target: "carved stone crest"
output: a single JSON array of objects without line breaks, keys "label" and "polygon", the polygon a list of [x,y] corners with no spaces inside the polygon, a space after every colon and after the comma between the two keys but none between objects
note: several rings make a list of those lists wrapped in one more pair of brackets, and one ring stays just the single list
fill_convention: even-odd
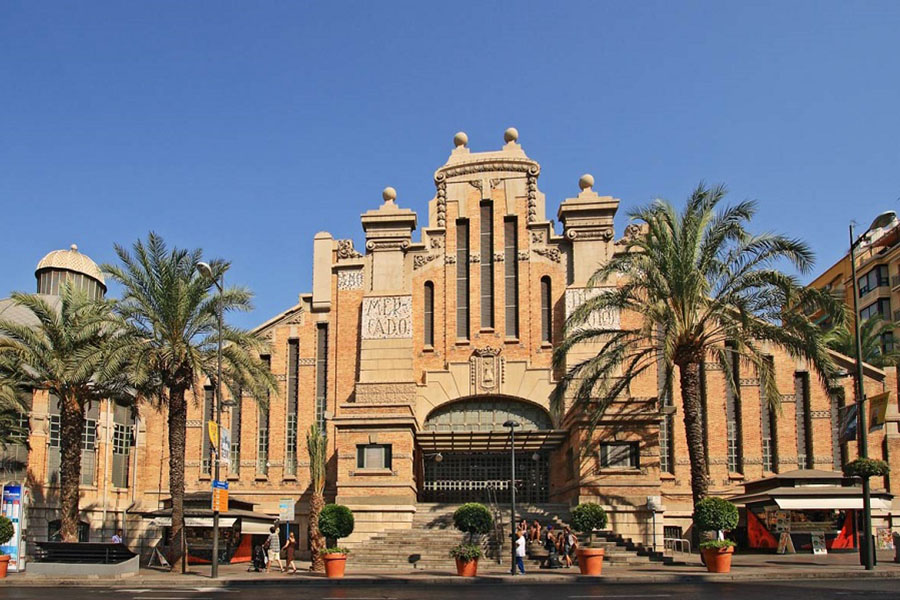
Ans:
[{"label": "carved stone crest", "polygon": [[414,265],[414,269],[418,269],[425,266],[430,262],[436,259],[439,256],[436,254],[432,254],[430,255],[416,255],[413,260]]},{"label": "carved stone crest", "polygon": [[505,359],[500,356],[501,349],[488,346],[474,350],[470,360],[470,382],[472,394],[498,393],[505,378]]},{"label": "carved stone crest", "polygon": [[544,243],[544,232],[540,231],[531,231],[531,237],[532,243],[540,244]]},{"label": "carved stone crest", "polygon": [[456,264],[456,256],[451,254],[446,254],[444,258],[445,265]]},{"label": "carved stone crest", "polygon": [[535,253],[545,257],[554,262],[560,263],[561,259],[560,251],[556,248],[538,247],[533,249]]},{"label": "carved stone crest", "polygon": [[630,242],[635,241],[640,235],[642,230],[640,225],[636,223],[632,223],[626,226],[623,234],[623,238],[618,241],[617,244],[626,244]]},{"label": "carved stone crest", "polygon": [[526,250],[522,250],[518,251],[517,257],[519,261],[528,261],[530,257],[529,252]]},{"label": "carved stone crest", "polygon": [[337,254],[338,260],[351,259],[359,258],[363,255],[354,249],[353,241],[350,239],[338,240],[338,247]]}]

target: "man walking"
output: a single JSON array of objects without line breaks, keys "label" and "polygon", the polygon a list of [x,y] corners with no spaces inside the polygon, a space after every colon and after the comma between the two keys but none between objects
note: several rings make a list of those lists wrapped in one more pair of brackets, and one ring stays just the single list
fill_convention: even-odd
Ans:
[{"label": "man walking", "polygon": [[[526,541],[524,535],[525,531],[519,530],[517,534],[515,542],[516,546],[516,564],[521,574],[525,574],[524,563],[524,558],[526,555]],[[513,569],[513,573],[515,573],[515,566]]]},{"label": "man walking", "polygon": [[283,564],[280,558],[280,551],[281,549],[280,538],[277,527],[271,525],[270,530],[270,534],[266,542],[268,557],[268,561],[266,565],[266,571],[268,574],[273,561],[277,561],[282,573],[285,571]]}]

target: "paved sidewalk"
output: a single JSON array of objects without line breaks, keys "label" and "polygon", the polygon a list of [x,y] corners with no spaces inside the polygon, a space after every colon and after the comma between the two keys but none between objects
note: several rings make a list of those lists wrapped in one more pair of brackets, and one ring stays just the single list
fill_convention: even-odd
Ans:
[{"label": "paved sidewalk", "polygon": [[867,572],[860,566],[857,554],[808,555],[735,554],[730,574],[709,574],[696,555],[686,555],[681,558],[685,564],[678,566],[668,566],[656,563],[604,568],[601,577],[582,577],[577,568],[551,570],[533,569],[523,576],[510,576],[508,568],[491,561],[482,561],[476,578],[459,578],[450,559],[445,570],[422,570],[418,569],[354,572],[351,556],[345,578],[336,580],[308,572],[309,563],[298,562],[298,574],[248,572],[246,565],[221,565],[219,579],[210,579],[208,566],[191,566],[188,574],[144,569],[136,576],[121,578],[54,578],[11,573],[5,580],[0,580],[0,586],[46,587],[64,585],[73,586],[136,588],[235,587],[253,586],[421,584],[458,585],[500,583],[595,583],[599,582],[644,584],[649,583],[692,583],[802,579],[835,579],[881,577],[900,578],[900,564],[892,562],[893,552],[879,552],[875,571]]}]

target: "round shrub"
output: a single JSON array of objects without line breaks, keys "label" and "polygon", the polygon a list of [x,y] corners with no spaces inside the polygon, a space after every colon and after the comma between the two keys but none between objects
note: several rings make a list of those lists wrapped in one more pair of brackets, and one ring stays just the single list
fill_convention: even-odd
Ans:
[{"label": "round shrub", "polygon": [[476,544],[459,544],[451,549],[449,553],[452,558],[458,559],[463,562],[468,562],[482,558],[484,555],[482,548]]},{"label": "round shrub", "polygon": [[487,507],[480,503],[466,503],[459,507],[453,514],[453,521],[456,528],[461,531],[470,535],[479,534],[483,535],[490,532],[493,524],[493,519],[491,514]]},{"label": "round shrub", "polygon": [[717,540],[705,541],[700,544],[700,550],[719,549],[735,547],[736,545],[734,541],[726,539],[722,540]]},{"label": "round shrub", "polygon": [[319,516],[318,526],[321,533],[328,539],[334,540],[348,536],[353,532],[354,526],[354,518],[351,510],[347,507],[343,505],[333,504],[327,504],[322,509]]},{"label": "round shrub", "polygon": [[0,545],[5,544],[14,537],[14,527],[11,520],[7,517],[3,515],[0,515]]},{"label": "round shrub", "polygon": [[732,503],[721,498],[713,497],[707,497],[697,503],[694,510],[693,519],[694,524],[702,531],[708,531],[731,530],[737,526],[739,518],[737,507]]},{"label": "round shrub", "polygon": [[607,526],[608,518],[606,512],[598,503],[582,503],[575,507],[571,512],[572,518],[572,525],[576,531],[590,533],[594,530],[599,529],[603,529]]},{"label": "round shrub", "polygon": [[844,465],[844,474],[849,477],[857,477],[865,479],[878,476],[887,476],[890,472],[890,468],[887,462],[881,460],[866,458],[859,458]]}]

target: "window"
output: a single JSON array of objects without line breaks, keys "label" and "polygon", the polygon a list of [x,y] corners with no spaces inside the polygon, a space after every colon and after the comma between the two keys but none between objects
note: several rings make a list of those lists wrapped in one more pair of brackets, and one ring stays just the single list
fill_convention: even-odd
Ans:
[{"label": "window", "polygon": [[[261,402],[258,406],[257,445],[257,466],[256,470],[257,474],[263,476],[267,474],[268,470],[269,436],[268,425],[269,427],[269,413],[268,409],[269,399],[268,391],[265,406]],[[260,359],[265,363],[268,368],[271,368],[271,357],[268,355],[261,355]]]},{"label": "window", "polygon": [[16,430],[11,435],[11,442],[4,447],[0,447],[0,481],[12,480],[13,481],[26,479],[29,447],[28,442],[30,430],[30,408],[32,404],[32,393],[24,393],[22,397],[22,403],[26,408],[25,412],[2,415],[5,421],[9,419],[10,424],[14,425]]},{"label": "window", "polygon": [[322,435],[326,435],[325,424],[325,414],[327,403],[327,379],[328,363],[327,359],[328,345],[327,341],[328,329],[327,324],[321,323],[317,325],[316,380],[316,409],[315,418]]},{"label": "window", "polygon": [[286,451],[284,475],[289,476],[295,476],[297,469],[297,437],[298,379],[299,349],[299,340],[291,338],[288,342],[288,361],[287,390],[286,439],[285,443]]},{"label": "window", "polygon": [[[657,394],[662,415],[659,427],[659,435],[660,471],[664,473],[675,474],[674,438],[675,418],[675,410],[671,391],[672,387],[670,379],[671,375],[667,371],[666,363],[664,359],[663,345],[660,341],[657,357]],[[658,326],[658,339],[662,341],[665,332],[663,326]]]},{"label": "window", "polygon": [[740,396],[737,389],[740,379],[740,363],[735,344],[729,342],[726,346],[726,360],[734,386],[730,385],[726,382],[726,415],[727,461],[729,473],[743,473],[742,445],[741,440],[741,415]]},{"label": "window", "polygon": [[425,347],[434,347],[434,283],[429,281],[424,284],[424,306],[423,341]]},{"label": "window", "polygon": [[599,462],[601,468],[616,468],[635,469],[639,468],[639,444],[636,442],[612,442],[608,443],[601,443],[599,449]]},{"label": "window", "polygon": [[859,314],[861,323],[879,314],[883,320],[888,321],[890,320],[890,300],[887,298],[881,298],[861,309]]},{"label": "window", "polygon": [[481,328],[494,328],[494,300],[493,277],[493,214],[491,202],[480,204],[480,225],[481,229],[480,242],[480,253],[481,259],[480,263],[481,283]]},{"label": "window", "polygon": [[803,469],[813,469],[813,451],[810,407],[809,372],[796,372],[794,376],[796,414],[796,428],[798,468]]},{"label": "window", "polygon": [[[768,472],[777,473],[778,467],[777,444],[777,423],[775,411],[772,408],[762,392],[762,383],[761,381],[760,406],[762,444],[762,461],[763,471]],[[767,369],[774,370],[774,358],[771,356],[766,356]],[[760,373],[761,380],[764,373]]]},{"label": "window", "polygon": [[209,438],[209,431],[208,422],[213,420],[213,413],[214,391],[213,386],[206,386],[204,389],[204,417],[202,423],[202,446],[201,457],[202,473],[208,476],[211,472],[211,466],[212,460],[211,456],[212,448],[211,441]]},{"label": "window", "polygon": [[125,488],[129,487],[130,473],[131,450],[134,445],[134,419],[131,409],[127,406],[112,403],[114,420],[112,446],[112,470],[111,479],[113,487]]},{"label": "window", "polygon": [[841,408],[843,404],[843,388],[829,389],[831,429],[833,468],[836,471],[842,471],[844,463],[844,457],[843,448],[840,439],[840,422]]},{"label": "window", "polygon": [[861,297],[878,287],[889,286],[889,277],[887,265],[877,265],[865,274],[859,277],[857,282],[858,284],[859,296]]},{"label": "window", "polygon": [[457,284],[456,288],[457,294],[457,339],[470,339],[469,322],[469,229],[467,220],[462,219],[457,221]]},{"label": "window", "polygon": [[504,222],[505,307],[505,325],[506,329],[505,336],[509,338],[519,338],[518,308],[518,271],[517,248],[517,222],[515,218],[508,218]]},{"label": "window", "polygon": [[231,410],[231,453],[229,463],[229,474],[238,475],[240,471],[241,449],[242,408],[243,403],[242,396],[242,390],[239,388],[235,393],[234,401],[235,403]]},{"label": "window", "polygon": [[552,311],[551,304],[552,300],[551,291],[551,282],[550,277],[545,276],[541,278],[541,339],[542,343],[548,344],[552,343]]},{"label": "window", "polygon": [[357,468],[362,469],[391,469],[392,453],[392,446],[388,444],[366,444],[357,446]]}]

